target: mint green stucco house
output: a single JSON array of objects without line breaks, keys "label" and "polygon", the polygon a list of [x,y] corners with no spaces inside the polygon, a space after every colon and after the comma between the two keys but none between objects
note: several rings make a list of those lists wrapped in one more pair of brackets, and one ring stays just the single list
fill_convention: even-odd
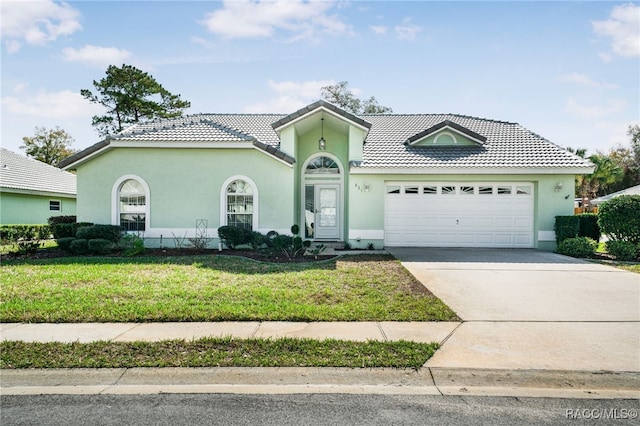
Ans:
[{"label": "mint green stucco house", "polygon": [[73,174],[39,161],[25,157],[4,148],[0,148],[0,224],[46,224],[49,216],[76,215],[76,176]]},{"label": "mint green stucco house", "polygon": [[298,224],[305,237],[318,241],[349,241],[353,247],[385,246],[499,247],[552,249],[555,245],[554,216],[573,214],[574,175],[592,172],[594,166],[517,124],[452,114],[398,114],[354,115],[324,101],[318,101],[291,114],[204,114],[135,125],[63,161],[63,169],[78,171],[78,221],[124,225],[129,230],[143,232],[148,246],[172,246],[172,236],[193,236],[199,219],[207,222],[209,236],[217,238],[216,229],[222,225],[238,225],[265,233],[272,230],[288,234],[291,224]]}]

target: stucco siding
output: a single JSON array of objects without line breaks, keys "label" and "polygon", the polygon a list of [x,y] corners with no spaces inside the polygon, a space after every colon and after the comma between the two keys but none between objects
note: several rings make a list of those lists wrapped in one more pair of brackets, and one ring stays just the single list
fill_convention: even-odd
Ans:
[{"label": "stucco siding", "polygon": [[[76,215],[76,199],[65,196],[58,196],[54,195],[48,196],[12,193],[4,191],[0,193],[0,224],[46,224],[49,216]],[[60,201],[61,210],[57,211],[50,211],[50,200]]]},{"label": "stucco siding", "polygon": [[215,235],[215,230],[221,225],[220,202],[222,186],[231,176],[244,176],[256,183],[258,194],[258,231],[289,229],[293,221],[293,168],[254,149],[172,149],[116,148],[78,167],[78,220],[100,223],[112,223],[112,213],[115,201],[113,195],[114,184],[123,176],[134,175],[145,181],[149,188],[148,201],[151,210],[147,225],[147,232],[150,236],[155,228],[165,231],[164,238],[171,237],[172,230],[181,235],[184,230],[194,230],[198,219],[208,220],[209,235]]}]

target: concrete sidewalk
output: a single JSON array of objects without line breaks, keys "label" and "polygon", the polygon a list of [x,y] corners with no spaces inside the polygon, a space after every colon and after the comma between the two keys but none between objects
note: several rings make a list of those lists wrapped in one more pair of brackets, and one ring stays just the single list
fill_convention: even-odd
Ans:
[{"label": "concrete sidewalk", "polygon": [[205,337],[266,338],[288,337],[364,341],[370,340],[387,341],[408,340],[428,343],[437,342],[442,344],[461,323],[455,322],[266,322],[168,322],[162,323],[46,323],[33,324],[13,323],[0,323],[0,340],[20,340],[28,342],[76,342],[85,343],[95,341],[129,342],[134,341],[157,341],[175,339],[191,340]]},{"label": "concrete sidewalk", "polygon": [[[429,362],[421,370],[386,368],[362,369],[338,368],[127,368],[105,369],[42,369],[0,370],[0,395],[73,394],[220,393],[320,393],[457,395],[578,398],[640,398],[640,372],[572,371],[555,368],[537,370],[523,365],[519,368],[449,368],[445,366],[430,366]],[[240,322],[215,323],[156,323],[0,324],[0,339],[5,340],[18,340],[34,342],[149,341],[173,339],[194,339],[210,336],[230,336],[238,338],[263,337],[335,338],[361,341],[370,340],[388,341],[401,339],[426,342],[447,342],[463,324],[452,322],[372,322],[352,323]],[[456,348],[463,353],[465,348]]]},{"label": "concrete sidewalk", "polygon": [[441,347],[420,371],[395,369],[277,368],[148,369],[0,370],[0,394],[210,392],[241,393],[372,393],[621,398],[640,398],[640,279],[637,274],[536,250],[394,249],[390,250],[417,279],[455,311],[465,322],[248,322],[178,323],[0,324],[0,339],[36,342],[151,341],[223,336],[276,338],[281,337],[390,341],[399,339],[442,343]]}]

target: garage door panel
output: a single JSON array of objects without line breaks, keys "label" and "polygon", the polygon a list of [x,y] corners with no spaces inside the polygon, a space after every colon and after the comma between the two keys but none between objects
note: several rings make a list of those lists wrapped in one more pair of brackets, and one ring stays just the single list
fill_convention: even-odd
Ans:
[{"label": "garage door panel", "polygon": [[[480,247],[533,247],[533,184],[529,183],[496,184],[484,183],[452,183],[448,182],[434,183],[411,183],[393,183],[394,188],[401,188],[399,193],[387,194],[385,201],[385,244],[391,246]],[[437,187],[437,194],[422,192],[426,186],[431,191]],[[454,187],[456,193],[443,193]],[[405,187],[409,187],[410,193],[405,193]]]}]

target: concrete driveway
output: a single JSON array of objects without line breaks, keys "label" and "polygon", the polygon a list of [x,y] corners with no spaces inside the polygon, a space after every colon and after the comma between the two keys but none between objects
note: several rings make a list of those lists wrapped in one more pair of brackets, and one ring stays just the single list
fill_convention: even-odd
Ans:
[{"label": "concrete driveway", "polygon": [[601,371],[640,371],[640,275],[614,268],[537,250],[486,249],[390,248],[390,252],[400,259],[403,265],[432,292],[450,306],[464,321],[445,342],[443,346],[426,365],[432,367],[535,369]]}]

